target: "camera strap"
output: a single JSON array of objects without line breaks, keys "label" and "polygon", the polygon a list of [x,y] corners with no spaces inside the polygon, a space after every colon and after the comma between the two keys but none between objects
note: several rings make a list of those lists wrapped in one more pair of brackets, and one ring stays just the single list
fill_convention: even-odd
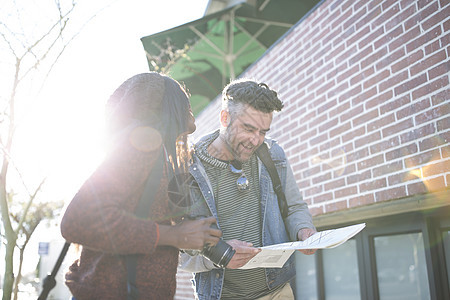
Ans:
[{"label": "camera strap", "polygon": [[266,168],[271,178],[272,182],[273,188],[277,196],[278,204],[283,220],[287,217],[288,213],[288,208],[286,198],[284,193],[282,189],[281,181],[280,179],[274,163],[269,153],[267,144],[263,142],[261,146],[256,150],[256,153]]},{"label": "camera strap", "polygon": [[[162,177],[163,167],[165,159],[163,159],[164,150],[162,150],[157,159],[153,168],[148,177],[146,185],[142,194],[139,202],[135,210],[135,215],[139,218],[143,219],[147,219],[151,205],[154,201],[155,196],[158,190]],[[131,254],[125,256],[126,260],[127,270],[127,300],[134,300],[138,299],[139,293],[138,289],[136,285],[136,273],[137,259],[140,254]]]}]

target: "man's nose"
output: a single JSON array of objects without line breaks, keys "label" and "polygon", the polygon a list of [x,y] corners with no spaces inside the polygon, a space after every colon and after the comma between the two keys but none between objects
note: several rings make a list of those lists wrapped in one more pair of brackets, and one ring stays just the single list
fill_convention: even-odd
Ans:
[{"label": "man's nose", "polygon": [[250,139],[250,141],[253,146],[257,146],[259,145],[261,141],[261,137],[259,133],[255,133],[255,135],[254,133]]}]

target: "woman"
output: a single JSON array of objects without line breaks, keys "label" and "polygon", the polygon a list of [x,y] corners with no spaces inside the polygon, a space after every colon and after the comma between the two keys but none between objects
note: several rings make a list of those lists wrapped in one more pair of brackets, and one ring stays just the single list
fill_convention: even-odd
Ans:
[{"label": "woman", "polygon": [[[108,101],[106,109],[108,113],[107,124],[112,137],[112,150],[98,168],[82,186],[67,208],[61,223],[61,231],[64,238],[69,241],[83,245],[80,258],[74,262],[66,276],[66,283],[76,300],[91,299],[127,299],[127,278],[126,255],[138,254],[136,270],[136,284],[139,294],[139,299],[172,299],[175,293],[178,256],[179,249],[202,249],[205,244],[216,244],[221,236],[220,230],[209,228],[216,219],[184,220],[181,224],[173,225],[169,206],[168,183],[173,174],[182,173],[187,167],[187,144],[178,141],[185,140],[185,136],[195,130],[194,120],[186,93],[178,83],[169,77],[155,73],[144,73],[132,77],[124,82],[113,94]],[[153,193],[154,199],[151,205],[146,219],[139,218],[135,215],[135,211],[152,170],[159,162],[163,165],[161,173],[156,176],[160,187]]]}]

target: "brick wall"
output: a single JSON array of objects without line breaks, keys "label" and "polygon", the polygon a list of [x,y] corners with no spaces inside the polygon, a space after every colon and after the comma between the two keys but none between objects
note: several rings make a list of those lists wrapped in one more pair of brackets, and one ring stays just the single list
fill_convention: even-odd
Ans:
[{"label": "brick wall", "polygon": [[[270,136],[276,138],[286,151],[299,186],[314,216],[425,193],[448,189],[450,178],[450,107],[449,74],[450,4],[449,0],[359,1],[350,0],[336,1],[330,0],[324,2],[313,12],[291,30],[241,77],[250,77],[266,83],[277,91],[285,104],[283,111],[275,115]],[[197,119],[197,137],[217,127],[220,104],[217,98]]]}]

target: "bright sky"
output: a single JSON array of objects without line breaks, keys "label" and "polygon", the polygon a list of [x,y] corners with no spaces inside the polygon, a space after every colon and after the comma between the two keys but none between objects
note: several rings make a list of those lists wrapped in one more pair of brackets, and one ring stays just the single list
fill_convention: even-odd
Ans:
[{"label": "bright sky", "polygon": [[[106,100],[123,81],[135,74],[148,71],[147,61],[140,38],[177,26],[202,17],[209,0],[166,0],[162,1],[120,0],[78,0],[74,21],[84,21],[97,12],[97,16],[87,24],[67,49],[54,68],[37,100],[30,105],[34,106],[21,122],[18,132],[21,137],[17,144],[19,148],[17,164],[28,169],[26,176],[39,178],[49,176],[46,186],[46,200],[64,200],[68,202],[102,156],[103,113]],[[54,1],[30,0],[22,3],[29,8],[42,7],[47,3],[54,6]],[[37,253],[37,247],[30,245],[29,253],[33,256]],[[36,240],[45,241],[46,236],[35,236]],[[10,4],[2,2],[0,9],[4,9]],[[35,261],[28,264],[32,269],[36,266]]]},{"label": "bright sky", "polygon": [[69,46],[53,70],[41,94],[36,106],[27,118],[26,124],[22,124],[23,136],[29,143],[29,147],[23,147],[24,155],[19,161],[27,166],[38,163],[35,169],[37,178],[49,173],[50,180],[57,180],[57,189],[52,181],[48,182],[47,186],[52,194],[56,193],[55,197],[71,196],[101,156],[104,105],[107,99],[122,82],[135,74],[148,71],[148,65],[140,38],[177,26],[202,17],[209,0],[171,0],[157,1],[125,0],[79,0],[73,17],[84,21],[99,11],[96,17],[87,24]]}]

